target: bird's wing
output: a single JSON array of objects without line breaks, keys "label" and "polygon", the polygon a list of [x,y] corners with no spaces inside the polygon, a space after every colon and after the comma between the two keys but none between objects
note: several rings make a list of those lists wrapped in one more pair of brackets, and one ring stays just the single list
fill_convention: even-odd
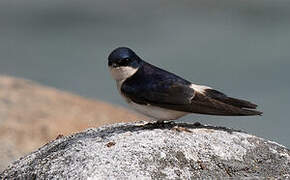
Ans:
[{"label": "bird's wing", "polygon": [[160,103],[160,104],[183,105],[190,104],[191,100],[194,95],[194,90],[189,87],[191,83],[174,74],[154,66],[143,61],[143,66],[139,68],[137,72],[131,77],[124,81],[121,87],[121,93],[125,96],[129,97],[133,101],[140,104],[156,104]]},{"label": "bird's wing", "polygon": [[262,115],[262,112],[257,111],[252,109],[256,109],[257,105],[254,104],[248,101],[238,99],[230,97],[218,91],[208,87],[195,85],[191,85],[195,90],[195,95],[191,102],[190,106],[186,107],[190,112],[204,114],[214,115],[235,116],[243,116],[258,115]]},{"label": "bird's wing", "polygon": [[165,104],[176,105],[187,105],[191,103],[191,99],[193,98],[194,94],[194,89],[190,88],[184,84],[179,82],[174,82],[174,80],[172,79],[166,79],[168,80],[158,81],[159,82],[153,81],[149,83],[140,83],[132,85],[131,83],[124,82],[121,88],[121,92],[127,97],[128,97],[133,101],[136,103],[143,104],[162,104],[167,105]]},{"label": "bird's wing", "polygon": [[237,116],[260,115],[263,113],[261,112],[249,109],[254,109],[258,106],[247,101],[229,97],[222,93],[209,87],[203,86],[195,85],[169,72],[159,69],[152,70],[152,66],[150,65],[140,70],[132,77],[123,82],[121,89],[121,93],[125,96],[129,98],[134,102],[140,104],[156,106],[179,111],[213,115]]}]

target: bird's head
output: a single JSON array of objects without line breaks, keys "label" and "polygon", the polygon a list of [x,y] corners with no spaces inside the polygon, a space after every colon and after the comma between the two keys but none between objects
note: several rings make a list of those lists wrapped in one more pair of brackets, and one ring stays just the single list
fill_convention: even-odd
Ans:
[{"label": "bird's head", "polygon": [[115,80],[120,81],[125,79],[133,75],[138,69],[141,65],[142,61],[132,50],[126,47],[119,47],[111,52],[108,58],[108,65],[110,69],[112,75]]}]

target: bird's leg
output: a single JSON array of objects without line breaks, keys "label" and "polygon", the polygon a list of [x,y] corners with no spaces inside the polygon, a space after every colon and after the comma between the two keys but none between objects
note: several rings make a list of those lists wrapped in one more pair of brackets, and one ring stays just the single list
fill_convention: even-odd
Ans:
[{"label": "bird's leg", "polygon": [[155,123],[154,123],[157,127],[164,128],[166,124],[167,123],[163,120],[157,119],[159,120],[155,121]]},{"label": "bird's leg", "polygon": [[147,125],[156,127],[157,128],[169,128],[169,129],[175,125],[176,124],[172,121],[167,121],[158,119],[154,119],[154,121],[150,121]]}]

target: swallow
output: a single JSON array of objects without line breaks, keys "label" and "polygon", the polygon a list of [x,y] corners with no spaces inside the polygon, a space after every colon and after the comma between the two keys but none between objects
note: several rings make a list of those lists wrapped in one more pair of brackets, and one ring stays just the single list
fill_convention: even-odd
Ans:
[{"label": "swallow", "polygon": [[230,97],[219,91],[207,86],[199,85],[190,82],[179,76],[148,63],[140,58],[137,54],[127,47],[119,47],[111,52],[108,58],[108,64],[111,75],[116,81],[118,90],[130,106],[138,112],[158,121],[165,121],[174,120],[191,113],[195,113],[209,115],[234,116],[247,116],[262,115],[262,112],[255,110],[257,105],[245,100]]}]

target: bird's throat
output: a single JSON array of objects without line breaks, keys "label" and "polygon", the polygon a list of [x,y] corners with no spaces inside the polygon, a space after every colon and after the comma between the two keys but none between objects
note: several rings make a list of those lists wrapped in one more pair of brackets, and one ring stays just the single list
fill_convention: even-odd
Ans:
[{"label": "bird's throat", "polygon": [[110,71],[113,78],[117,81],[122,81],[130,77],[136,73],[138,69],[139,68],[135,68],[127,66],[126,67],[122,67],[110,68]]}]

